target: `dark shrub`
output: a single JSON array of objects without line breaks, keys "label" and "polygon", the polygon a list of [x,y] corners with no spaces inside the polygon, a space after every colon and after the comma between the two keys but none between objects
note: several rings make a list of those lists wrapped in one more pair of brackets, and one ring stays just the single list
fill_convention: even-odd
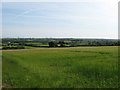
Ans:
[{"label": "dark shrub", "polygon": [[4,46],[3,45],[2,50],[15,49],[25,49],[25,47],[21,46]]}]

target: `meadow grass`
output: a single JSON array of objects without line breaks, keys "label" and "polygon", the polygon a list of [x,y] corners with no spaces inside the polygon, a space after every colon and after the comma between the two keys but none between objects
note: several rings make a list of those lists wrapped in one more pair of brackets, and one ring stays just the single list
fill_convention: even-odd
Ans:
[{"label": "meadow grass", "polygon": [[0,50],[0,90],[2,87],[2,52]]},{"label": "meadow grass", "polygon": [[30,88],[32,87],[37,88],[117,88],[118,86],[118,47],[76,47],[72,48],[43,48],[37,49],[17,50],[11,50],[3,51],[3,56],[2,54],[3,62],[2,60],[3,66],[3,86],[7,84],[7,87]]}]

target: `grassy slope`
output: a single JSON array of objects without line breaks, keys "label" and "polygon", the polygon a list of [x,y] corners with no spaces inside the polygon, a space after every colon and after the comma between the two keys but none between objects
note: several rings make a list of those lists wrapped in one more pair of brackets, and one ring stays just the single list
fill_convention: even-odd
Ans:
[{"label": "grassy slope", "polygon": [[2,86],[2,52],[0,50],[0,90]]},{"label": "grassy slope", "polygon": [[55,48],[37,49],[14,51],[3,51],[3,85],[6,84],[12,87],[62,87],[66,88],[65,87],[90,88],[94,88],[103,87],[101,88],[108,87],[118,87],[117,85],[118,75],[117,77],[118,71],[118,56],[117,47],[102,47],[84,48],[79,48],[75,47],[77,48]]}]

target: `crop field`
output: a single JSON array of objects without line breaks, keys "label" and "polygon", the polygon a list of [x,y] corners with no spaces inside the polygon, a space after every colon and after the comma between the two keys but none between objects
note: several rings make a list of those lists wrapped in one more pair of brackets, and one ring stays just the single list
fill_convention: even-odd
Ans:
[{"label": "crop field", "polygon": [[118,86],[118,47],[112,46],[108,46],[102,47],[81,47],[61,48],[38,48],[19,50],[3,50],[2,60],[3,66],[3,76],[2,78],[3,82],[3,87],[7,87],[28,88],[34,87],[32,88],[117,88]]}]

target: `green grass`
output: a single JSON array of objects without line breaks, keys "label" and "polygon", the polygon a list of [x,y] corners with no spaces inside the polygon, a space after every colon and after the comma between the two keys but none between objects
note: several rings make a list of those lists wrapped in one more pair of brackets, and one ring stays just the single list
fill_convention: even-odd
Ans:
[{"label": "green grass", "polygon": [[117,88],[118,86],[118,47],[76,47],[74,48],[43,48],[37,49],[19,50],[13,51],[7,50],[9,51],[3,51],[3,86],[5,85],[8,87],[31,88],[29,87],[40,88]]},{"label": "green grass", "polygon": [[2,86],[2,52],[0,50],[0,90]]}]

